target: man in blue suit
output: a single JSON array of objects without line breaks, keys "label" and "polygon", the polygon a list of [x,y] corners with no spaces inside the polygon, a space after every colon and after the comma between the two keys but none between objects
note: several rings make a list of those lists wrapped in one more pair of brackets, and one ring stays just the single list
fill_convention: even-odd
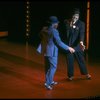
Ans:
[{"label": "man in blue suit", "polygon": [[80,14],[79,9],[75,8],[77,9],[74,9],[72,16],[72,19],[70,20],[66,20],[65,23],[66,27],[67,39],[66,39],[69,46],[73,47],[75,49],[75,53],[73,53],[73,54],[69,52],[67,55],[67,66],[68,64],[67,69],[67,71],[68,79],[71,80],[74,78],[74,57],[76,57],[76,61],[77,59],[79,65],[80,71],[82,75],[86,75],[87,80],[88,79],[91,79],[91,75],[88,73],[85,62],[84,55],[84,51],[85,47],[83,43],[84,43],[85,29],[85,25],[83,21],[79,20],[79,16]]},{"label": "man in blue suit", "polygon": [[46,76],[45,80],[46,78],[45,83],[45,87],[50,90],[52,90],[52,85],[56,84],[58,83],[53,80],[54,79],[54,75],[56,71],[57,67],[58,53],[58,49],[57,45],[58,46],[67,51],[71,51],[69,52],[72,53],[76,51],[72,48],[68,46],[62,42],[59,36],[59,33],[57,29],[59,22],[57,17],[55,16],[51,16],[49,19],[49,23],[50,23],[49,27],[44,27],[43,29],[40,33],[41,43],[37,49],[37,51],[43,54],[45,58],[45,78]]}]

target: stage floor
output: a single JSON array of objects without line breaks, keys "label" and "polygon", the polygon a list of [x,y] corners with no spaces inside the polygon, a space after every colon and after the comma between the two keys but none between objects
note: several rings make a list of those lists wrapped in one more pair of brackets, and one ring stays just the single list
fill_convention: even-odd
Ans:
[{"label": "stage floor", "polygon": [[65,57],[63,53],[60,53],[59,56],[58,62],[58,66],[54,79],[60,83],[56,85],[53,88],[53,90],[47,90],[44,86],[44,82],[45,78],[44,73],[44,61],[43,56],[39,55],[36,51],[36,50],[32,45],[28,45],[28,43],[24,44],[9,42],[5,39],[1,39],[0,42],[0,99],[24,99],[66,99],[85,98],[99,98],[100,96],[100,59],[92,58],[89,57],[87,53],[86,57],[87,67],[89,71],[89,72],[92,76],[92,79],[90,80],[86,80],[84,76],[81,75],[79,70],[77,62],[75,60],[75,67],[74,80],[72,81],[68,81],[67,78],[67,66]]}]

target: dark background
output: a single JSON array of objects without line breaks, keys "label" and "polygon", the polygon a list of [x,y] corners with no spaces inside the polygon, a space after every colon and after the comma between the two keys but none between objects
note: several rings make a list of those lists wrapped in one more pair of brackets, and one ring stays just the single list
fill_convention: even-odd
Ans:
[{"label": "dark background", "polygon": [[[31,29],[30,33],[29,40],[28,40],[30,44],[31,44],[35,47],[37,46],[39,42],[39,38],[38,36],[39,32],[44,25],[47,20],[49,16],[53,15],[57,16],[60,21],[59,28],[60,34],[62,39],[64,38],[63,25],[64,18],[65,19],[70,18],[72,9],[75,8],[79,8],[81,13],[80,14],[80,19],[86,22],[86,12],[87,2],[86,0],[82,0],[76,1],[69,0],[67,1],[30,1],[30,21]],[[8,40],[14,42],[18,42],[23,43],[26,41],[25,24],[26,6],[26,5],[25,1],[0,1],[0,31],[8,31]],[[90,31],[89,50],[88,50],[90,54],[94,55],[98,57],[100,56],[100,52],[99,54],[100,48],[99,38],[100,36],[100,2],[98,1],[91,1],[90,12],[91,10],[90,17]]]}]

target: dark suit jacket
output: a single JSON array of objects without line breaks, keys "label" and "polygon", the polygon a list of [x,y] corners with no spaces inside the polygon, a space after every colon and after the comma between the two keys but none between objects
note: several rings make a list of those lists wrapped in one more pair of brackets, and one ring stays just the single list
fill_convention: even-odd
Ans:
[{"label": "dark suit jacket", "polygon": [[67,38],[66,37],[67,43],[70,44],[68,45],[72,47],[77,51],[82,51],[82,49],[80,47],[80,41],[83,41],[84,43],[85,31],[85,23],[80,20],[78,20],[74,25],[73,27],[70,27],[69,24],[66,24],[66,28]]}]

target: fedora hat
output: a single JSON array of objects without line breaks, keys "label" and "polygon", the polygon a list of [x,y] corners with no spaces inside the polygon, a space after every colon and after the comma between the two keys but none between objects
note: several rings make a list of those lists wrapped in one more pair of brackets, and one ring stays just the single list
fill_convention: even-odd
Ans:
[{"label": "fedora hat", "polygon": [[80,10],[78,8],[74,8],[73,10],[73,14],[80,14]]},{"label": "fedora hat", "polygon": [[59,23],[59,21],[57,17],[55,16],[50,16],[49,19],[49,23],[53,24],[58,23]]}]

